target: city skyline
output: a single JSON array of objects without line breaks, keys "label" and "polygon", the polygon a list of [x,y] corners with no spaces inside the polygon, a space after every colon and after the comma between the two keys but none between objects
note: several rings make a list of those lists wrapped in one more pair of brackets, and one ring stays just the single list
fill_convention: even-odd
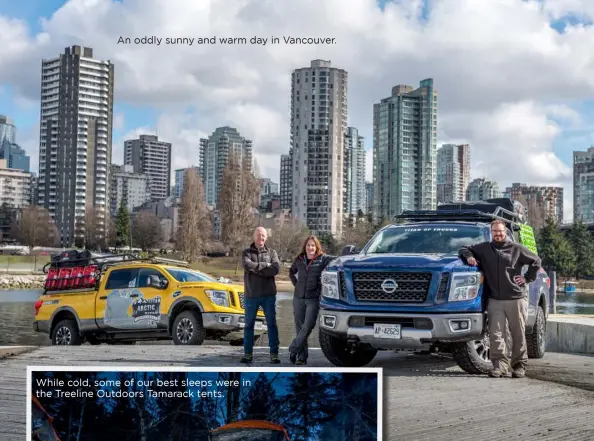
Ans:
[{"label": "city skyline", "polygon": [[[109,59],[117,66],[114,117],[113,163],[121,163],[123,140],[137,138],[138,134],[155,134],[173,145],[172,170],[197,164],[197,160],[186,161],[190,154],[197,159],[197,142],[217,127],[230,125],[254,142],[254,152],[263,176],[279,181],[280,155],[288,150],[290,72],[318,58],[332,60],[332,65],[348,71],[350,83],[348,125],[356,127],[367,142],[367,181],[371,181],[372,104],[386,96],[385,91],[398,84],[417,84],[421,79],[432,77],[440,93],[437,144],[469,144],[473,151],[471,180],[483,176],[498,182],[503,189],[513,182],[526,182],[530,185],[564,185],[566,219],[572,218],[572,150],[586,151],[593,141],[587,132],[590,89],[580,85],[592,76],[570,63],[572,51],[580,51],[574,36],[580,23],[563,18],[568,11],[555,10],[545,5],[541,10],[525,2],[517,2],[514,18],[526,24],[513,35],[515,54],[522,53],[522,61],[517,63],[510,41],[498,31],[510,10],[504,5],[491,5],[475,12],[454,2],[421,11],[405,10],[405,6],[357,4],[358,14],[341,16],[337,24],[328,22],[326,33],[337,36],[337,45],[325,47],[234,47],[192,48],[117,46],[114,34],[127,35],[130,31],[118,26],[116,16],[130,14],[150,28],[169,29],[162,23],[142,22],[143,13],[127,1],[114,3],[105,2],[104,9],[93,11],[94,5],[59,10],[59,3],[46,2],[38,11],[49,20],[40,24],[37,15],[20,11],[17,5],[3,8],[2,15],[26,20],[22,22],[6,22],[31,49],[25,53],[14,50],[11,41],[5,43],[4,56],[7,68],[0,73],[0,112],[11,117],[19,128],[20,142],[31,157],[31,171],[37,170],[38,120],[39,60],[61,52],[63,48],[76,43],[92,47],[98,59]],[[267,11],[254,4],[249,15],[228,14],[237,35],[253,33],[253,21],[270,24],[270,32],[298,32],[297,28],[275,25],[277,11]],[[479,55],[498,47],[501,56],[497,63],[479,62],[475,46],[459,36],[468,34],[470,23],[480,21],[483,13],[495,18],[476,35],[482,44]],[[540,82],[533,83],[532,67],[541,53],[533,47],[531,37],[557,48],[569,44],[569,57],[551,50],[538,69]],[[394,43],[378,45],[372,34],[385,41],[389,27],[397,27],[410,34],[406,44],[418,50]],[[444,42],[430,35],[445,34],[456,28],[442,18],[451,13],[462,21],[455,23],[460,31]],[[355,19],[361,28],[371,20],[375,22],[362,36],[348,29]],[[157,54],[166,58],[150,69],[138,69]],[[197,83],[182,80],[189,67],[196,72]],[[222,50],[229,65],[221,65],[213,55]],[[416,26],[424,22],[433,33],[420,35]],[[52,36],[52,40],[32,40],[41,30]],[[520,161],[501,161],[516,152],[523,155]],[[573,71],[562,74],[557,70],[565,61]],[[103,22],[113,22],[109,35],[100,27]],[[309,16],[308,4],[294,13]],[[427,54],[436,54],[429,65],[423,61]],[[192,64],[186,59],[193,53],[199,61]],[[466,69],[450,69],[452,65],[464,65]],[[204,33],[215,33],[204,23]],[[216,82],[209,74],[217,72]],[[136,33],[149,31],[138,27]]]}]

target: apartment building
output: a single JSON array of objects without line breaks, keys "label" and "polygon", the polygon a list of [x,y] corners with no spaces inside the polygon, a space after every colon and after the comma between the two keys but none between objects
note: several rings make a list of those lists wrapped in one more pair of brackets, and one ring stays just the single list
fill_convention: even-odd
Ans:
[{"label": "apartment building", "polygon": [[174,185],[172,194],[176,198],[181,198],[183,193],[185,175],[186,171],[190,171],[193,170],[200,177],[199,167],[190,167],[188,168],[176,169],[174,173]]},{"label": "apartment building", "polygon": [[330,61],[320,60],[312,60],[309,67],[294,70],[291,79],[291,144],[290,148],[292,181],[292,214],[315,234],[329,232],[337,237],[342,236],[344,209],[344,174],[345,166],[344,143],[347,130],[348,102],[347,103],[348,75],[345,70],[333,67]]},{"label": "apartment building", "polygon": [[594,146],[584,151],[573,151],[573,216],[574,220],[580,220],[586,223],[594,222]]},{"label": "apartment building", "polygon": [[221,179],[223,171],[228,162],[228,158],[231,152],[235,154],[240,162],[243,170],[252,172],[252,141],[245,138],[233,127],[226,126],[217,128],[209,138],[200,139],[199,166],[199,170],[205,190],[207,204],[210,206],[216,206],[221,189],[222,184]]},{"label": "apartment building", "polygon": [[109,207],[109,168],[112,157],[112,132],[114,77],[114,65],[109,61],[94,58],[92,48],[77,46],[65,48],[64,53],[55,58],[42,61],[41,76],[41,112],[38,189],[39,205],[47,209],[55,222],[61,237],[61,247],[73,246],[75,237],[84,238],[84,219],[87,206],[94,206],[100,219],[97,223],[100,229],[106,226],[102,219]]},{"label": "apartment building", "polygon": [[528,219],[533,228],[538,229],[542,228],[548,219],[552,218],[560,225],[563,221],[563,188],[559,186],[529,186],[523,183],[512,183],[512,187],[507,187],[503,196],[520,202],[528,209]]},{"label": "apartment building", "polygon": [[345,168],[344,173],[345,183],[344,187],[345,195],[344,211],[346,215],[356,216],[359,211],[366,213],[366,197],[365,176],[366,164],[364,138],[359,135],[358,129],[352,127],[348,127],[345,137],[344,158]]},{"label": "apartment building", "polygon": [[434,209],[437,203],[436,190],[437,155],[437,125],[438,93],[434,86],[432,78],[421,81],[417,89],[407,85],[398,85],[392,88],[392,94],[374,105],[373,132],[373,158],[374,220],[390,219],[408,209]]},{"label": "apartment building", "polygon": [[112,164],[111,169],[111,186],[110,184],[111,200],[110,206],[112,216],[115,217],[121,205],[125,205],[129,213],[132,214],[136,208],[151,200],[151,194],[148,176],[140,173],[134,173],[133,165],[120,165]]},{"label": "apartment building", "polygon": [[476,178],[469,183],[466,193],[466,201],[479,201],[487,199],[497,198],[501,197],[501,192],[498,183],[484,178]]},{"label": "apartment building", "polygon": [[292,175],[292,153],[281,155],[280,180],[280,205],[281,209],[291,209],[292,203]]},{"label": "apartment building", "polygon": [[451,144],[444,144],[437,152],[437,183],[436,187],[437,193],[437,202],[442,203],[454,201],[463,201],[466,197],[466,192],[470,179],[470,149],[468,144],[459,145]]},{"label": "apartment building", "polygon": [[138,139],[125,141],[124,146],[124,164],[133,166],[133,173],[142,174],[147,175],[151,194],[151,199],[155,201],[166,199],[170,194],[171,166],[171,154],[172,146],[169,142],[159,141],[158,136],[152,135],[140,135]]},{"label": "apartment building", "polygon": [[22,208],[30,205],[31,201],[31,194],[32,174],[21,170],[8,168],[7,159],[0,159],[0,206],[5,205],[10,208]]}]

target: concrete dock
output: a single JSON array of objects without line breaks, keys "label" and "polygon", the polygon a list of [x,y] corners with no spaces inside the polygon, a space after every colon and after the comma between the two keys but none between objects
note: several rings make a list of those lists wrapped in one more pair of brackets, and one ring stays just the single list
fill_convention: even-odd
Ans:
[{"label": "concrete dock", "polygon": [[[383,352],[369,366],[384,368],[384,440],[462,441],[491,440],[594,440],[594,356],[588,355],[549,353],[541,360],[531,360],[527,378],[521,379],[506,378],[498,379],[464,374],[449,358],[431,355],[420,356]],[[78,347],[28,347],[3,350],[4,358],[0,358],[0,428],[2,441],[25,440],[25,391],[26,367],[39,365],[100,366],[182,366],[214,367],[223,371],[227,367],[243,366],[238,362],[242,348],[216,345],[189,348],[170,345],[96,346],[85,345]],[[281,351],[283,363],[279,365],[269,365],[267,348],[256,348],[254,367],[293,367],[288,361],[287,349]],[[312,349],[308,367],[331,367],[319,349]]]}]

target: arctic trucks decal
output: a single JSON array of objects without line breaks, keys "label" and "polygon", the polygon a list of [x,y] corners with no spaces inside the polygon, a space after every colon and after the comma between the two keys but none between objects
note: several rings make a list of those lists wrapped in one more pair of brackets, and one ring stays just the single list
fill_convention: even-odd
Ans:
[{"label": "arctic trucks decal", "polygon": [[104,315],[104,324],[110,327],[120,329],[133,329],[156,328],[160,315],[161,297],[157,297],[146,299],[141,291],[135,288],[112,290],[108,295]]}]

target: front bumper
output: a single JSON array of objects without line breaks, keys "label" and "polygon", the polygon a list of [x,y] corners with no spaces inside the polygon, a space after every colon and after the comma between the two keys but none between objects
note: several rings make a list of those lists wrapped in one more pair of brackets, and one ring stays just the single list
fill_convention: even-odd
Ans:
[{"label": "front bumper", "polygon": [[[243,338],[243,334],[245,325],[245,317],[243,314],[221,313],[202,313],[203,325],[205,329],[213,331],[225,332],[229,333],[225,337],[234,338]],[[267,332],[267,328],[265,318],[261,317],[257,317],[254,332],[256,336],[261,335]]]},{"label": "front bumper", "polygon": [[[320,329],[332,335],[365,343],[377,348],[386,349],[400,349],[419,350],[428,349],[435,343],[446,343],[477,340],[484,334],[485,317],[484,313],[434,314],[386,313],[364,313],[329,310],[321,310],[319,320]],[[374,324],[401,324],[399,337],[387,338],[375,336]],[[467,328],[454,330],[456,324],[466,323]]]}]

